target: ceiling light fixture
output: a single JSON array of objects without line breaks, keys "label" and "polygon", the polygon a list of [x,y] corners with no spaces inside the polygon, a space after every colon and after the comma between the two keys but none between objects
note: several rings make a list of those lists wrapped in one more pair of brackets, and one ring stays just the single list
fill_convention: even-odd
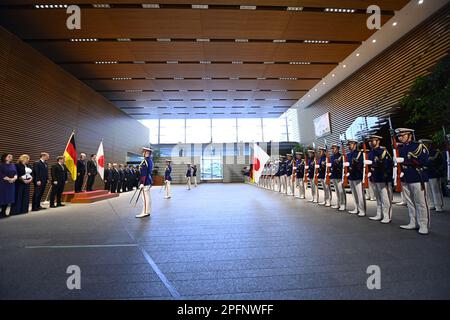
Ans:
[{"label": "ceiling light fixture", "polygon": [[95,8],[101,8],[103,9],[110,8],[110,5],[108,4],[93,4],[91,5]]},{"label": "ceiling light fixture", "polygon": [[142,7],[145,9],[153,9],[160,8],[159,4],[142,4]]},{"label": "ceiling light fixture", "polygon": [[191,9],[208,9],[209,7],[208,5],[204,5],[194,4],[190,6],[193,8]]},{"label": "ceiling light fixture", "polygon": [[285,10],[290,11],[303,11],[303,7],[287,7],[287,9]]},{"label": "ceiling light fixture", "polygon": [[240,5],[240,9],[243,10],[256,10],[257,7],[256,6],[244,5]]}]

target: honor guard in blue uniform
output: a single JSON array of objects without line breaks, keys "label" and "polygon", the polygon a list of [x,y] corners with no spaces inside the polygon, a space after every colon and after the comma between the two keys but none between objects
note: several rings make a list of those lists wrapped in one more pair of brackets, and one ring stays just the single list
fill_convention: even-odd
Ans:
[{"label": "honor guard in blue uniform", "polygon": [[318,203],[319,199],[319,195],[317,186],[314,181],[315,181],[316,167],[316,161],[315,154],[315,150],[309,148],[308,153],[309,155],[308,164],[306,168],[308,171],[308,178],[311,188],[311,198],[308,202]]},{"label": "honor guard in blue uniform", "polygon": [[186,176],[187,184],[187,190],[191,190],[191,186],[192,172],[192,168],[191,163],[188,163],[187,166]]},{"label": "honor guard in blue uniform", "polygon": [[171,192],[171,183],[172,179],[171,174],[172,170],[171,161],[172,160],[166,159],[166,164],[164,176],[165,184],[165,199],[170,199],[172,195]]},{"label": "honor guard in blue uniform", "polygon": [[150,216],[151,212],[151,196],[150,189],[153,183],[152,176],[153,165],[153,161],[151,157],[152,149],[143,146],[142,151],[144,158],[140,165],[140,183],[139,188],[142,193],[143,207],[141,214],[137,215],[136,214],[136,218],[141,218],[145,217]]},{"label": "honor guard in blue uniform", "polygon": [[293,195],[294,193],[294,184],[292,180],[293,170],[293,156],[292,154],[288,154],[286,155],[287,159],[285,162],[286,172],[286,187],[285,191],[286,195]]},{"label": "honor guard in blue uniform", "polygon": [[296,152],[296,157],[294,171],[295,169],[296,179],[296,186],[299,190],[299,194],[298,198],[303,199],[305,199],[305,186],[303,178],[304,178],[305,164],[305,162],[303,158],[303,153],[301,152]]},{"label": "honor guard in blue uniform", "polygon": [[348,162],[343,165],[348,168],[348,179],[355,205],[355,209],[348,212],[351,214],[358,214],[358,216],[362,217],[366,215],[366,204],[362,180],[363,176],[364,159],[363,152],[357,150],[358,140],[348,139],[347,144],[350,152],[346,154]]},{"label": "honor guard in blue uniform", "polygon": [[368,156],[368,160],[364,160],[364,165],[369,167],[369,171],[368,175],[372,185],[377,204],[377,209],[376,216],[370,217],[368,218],[372,220],[379,221],[386,224],[391,222],[392,218],[392,204],[393,192],[392,188],[393,164],[392,157],[386,148],[380,145],[382,138],[382,136],[372,135],[367,138],[371,147],[371,150]]},{"label": "honor guard in blue uniform", "polygon": [[332,196],[331,191],[331,186],[326,184],[327,161],[326,153],[327,151],[326,147],[320,147],[319,150],[319,157],[318,166],[319,164],[318,173],[318,178],[321,184],[324,191],[324,201],[319,203],[319,205],[325,205],[326,207],[330,207],[331,205]]},{"label": "honor guard in blue uniform", "polygon": [[337,200],[335,205],[331,207],[340,211],[346,211],[346,195],[342,179],[343,161],[343,157],[340,151],[340,145],[336,144],[331,145],[332,153],[330,160],[331,170],[331,174],[330,178],[333,184],[335,191]]},{"label": "honor guard in blue uniform", "polygon": [[425,170],[429,180],[427,184],[427,191],[429,207],[430,210],[436,210],[436,212],[444,212],[444,207],[443,209],[444,204],[443,195],[441,185],[441,181],[445,176],[445,161],[443,153],[439,149],[435,148],[433,141],[429,139],[421,139],[418,143],[423,143],[427,148],[429,152],[429,157],[428,162],[426,165]]},{"label": "honor guard in blue uniform", "polygon": [[408,225],[402,225],[400,228],[410,230],[417,229],[417,224],[419,228],[419,233],[424,235],[428,234],[430,221],[429,216],[429,209],[427,201],[426,188],[425,184],[429,181],[424,169],[429,159],[428,149],[421,143],[413,141],[413,134],[414,130],[406,128],[398,128],[395,132],[400,142],[404,144],[400,151],[400,157],[394,159],[402,167],[402,186],[404,191],[404,195],[408,208],[410,221]]},{"label": "honor guard in blue uniform", "polygon": [[280,176],[280,188],[279,192],[283,192],[282,193],[286,192],[287,183],[286,182],[286,167],[285,156],[280,156],[279,172]]},{"label": "honor guard in blue uniform", "polygon": [[280,157],[279,159],[274,161],[274,173],[273,190],[276,191],[281,192],[281,177],[280,179],[281,162]]}]

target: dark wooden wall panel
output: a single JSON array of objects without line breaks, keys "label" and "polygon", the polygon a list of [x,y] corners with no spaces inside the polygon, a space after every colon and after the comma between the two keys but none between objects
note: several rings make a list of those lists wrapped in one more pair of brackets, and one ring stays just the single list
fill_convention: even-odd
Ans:
[{"label": "dark wooden wall panel", "polygon": [[320,115],[330,112],[332,134],[326,137],[328,144],[339,141],[339,137],[353,122],[357,117],[366,116],[387,116],[393,112],[401,99],[406,94],[417,77],[428,74],[434,65],[450,51],[450,38],[449,23],[450,5],[448,5],[402,38],[313,104],[307,108],[298,110],[301,142],[306,144],[314,141],[319,144],[324,143],[323,139],[315,139],[314,133],[313,120]]},{"label": "dark wooden wall panel", "polygon": [[[103,138],[106,161],[124,163],[128,152],[140,152],[139,148],[149,142],[148,129],[121,111],[102,96],[94,91],[26,44],[4,29],[0,27],[0,107],[1,111],[0,126],[0,153],[13,152],[15,159],[23,153],[29,154],[33,161],[38,159],[41,151],[50,152],[51,158],[50,163],[54,163],[57,156],[62,154],[72,129],[76,130],[77,152],[96,153],[99,143]],[[102,186],[101,178],[97,178],[96,187]],[[71,182],[65,190],[74,189]]]}]

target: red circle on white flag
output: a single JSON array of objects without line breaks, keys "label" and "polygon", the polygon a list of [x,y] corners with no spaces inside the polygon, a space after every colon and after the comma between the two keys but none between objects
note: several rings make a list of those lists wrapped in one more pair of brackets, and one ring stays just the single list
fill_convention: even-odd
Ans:
[{"label": "red circle on white flag", "polygon": [[253,167],[255,171],[259,171],[260,167],[260,161],[259,159],[255,157],[253,160]]},{"label": "red circle on white flag", "polygon": [[103,168],[104,166],[104,157],[102,154],[97,160],[98,167],[99,166]]}]

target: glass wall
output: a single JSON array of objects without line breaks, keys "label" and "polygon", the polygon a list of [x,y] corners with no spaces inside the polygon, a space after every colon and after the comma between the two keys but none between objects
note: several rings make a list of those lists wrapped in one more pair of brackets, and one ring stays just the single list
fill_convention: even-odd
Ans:
[{"label": "glass wall", "polygon": [[161,119],[160,122],[160,140],[159,138],[161,144],[168,143],[185,143],[185,119]]},{"label": "glass wall", "polygon": [[237,141],[236,118],[230,119],[212,119],[212,141],[215,143],[222,143],[235,142]]}]

